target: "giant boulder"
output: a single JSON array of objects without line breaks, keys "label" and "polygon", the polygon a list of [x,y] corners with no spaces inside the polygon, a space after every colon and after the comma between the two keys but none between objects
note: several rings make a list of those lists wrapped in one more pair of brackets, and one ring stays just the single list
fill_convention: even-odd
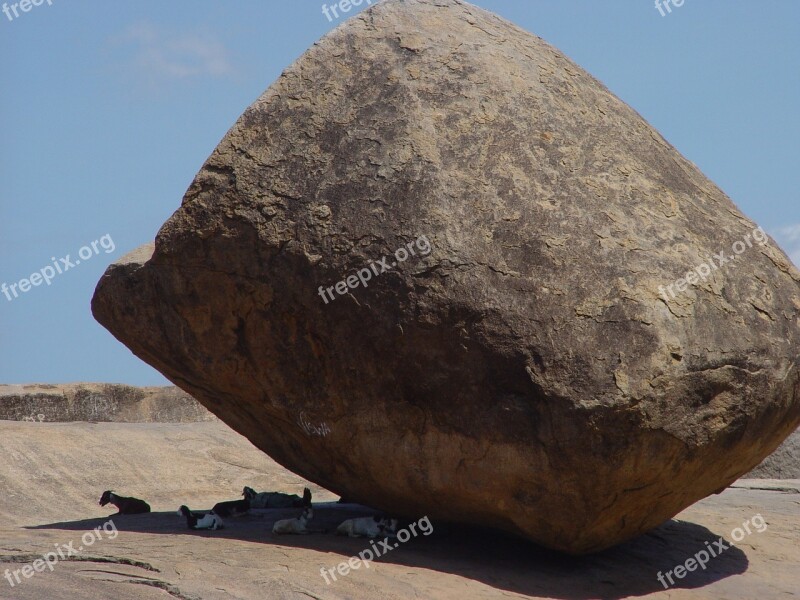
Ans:
[{"label": "giant boulder", "polygon": [[[93,298],[93,314],[121,341],[285,467],[331,490],[390,512],[492,526],[571,553],[595,552],[646,531],[751,470],[800,424],[799,342],[800,272],[724,194],[627,105],[551,45],[490,13],[456,0],[386,0],[342,24],[307,51],[242,116],[204,164],[176,212],[158,233],[154,246],[108,268]],[[694,281],[674,283],[704,263]],[[709,265],[721,251],[726,262]]]}]

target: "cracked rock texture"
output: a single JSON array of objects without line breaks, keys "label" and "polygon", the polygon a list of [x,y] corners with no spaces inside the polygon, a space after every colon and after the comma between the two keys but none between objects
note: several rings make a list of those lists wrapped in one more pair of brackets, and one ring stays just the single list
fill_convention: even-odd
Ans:
[{"label": "cracked rock texture", "polygon": [[[544,41],[485,11],[455,0],[385,0],[326,35],[287,70],[243,115],[215,150],[154,242],[109,268],[93,297],[93,313],[117,338],[281,464],[328,489],[392,513],[490,525],[572,554],[596,551],[643,533],[751,470],[800,424],[800,380],[798,376],[800,273],[771,241],[753,243],[755,225],[709,180],[604,86]],[[748,239],[745,251],[673,298],[660,292],[690,270]],[[344,295],[324,291],[385,257],[390,268]],[[417,251],[401,263],[393,253],[409,244]],[[430,242],[431,252],[422,252],[420,235]]]}]

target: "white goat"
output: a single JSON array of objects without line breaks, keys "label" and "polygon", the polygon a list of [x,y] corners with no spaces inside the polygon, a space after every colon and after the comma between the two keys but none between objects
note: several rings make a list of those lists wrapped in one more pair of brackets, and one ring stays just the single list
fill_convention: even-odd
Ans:
[{"label": "white goat", "polygon": [[310,507],[306,507],[303,511],[300,517],[292,519],[285,519],[275,522],[272,532],[275,534],[305,534],[309,533],[307,526],[308,521],[313,518],[313,509]]},{"label": "white goat", "polygon": [[336,535],[347,535],[350,537],[366,537],[373,538],[384,535],[394,535],[397,525],[397,520],[384,517],[364,517],[349,519],[343,522],[337,527]]},{"label": "white goat", "polygon": [[388,518],[388,517],[384,519],[384,532],[387,536],[392,537],[396,537],[396,533],[398,524],[398,520],[393,518]]},{"label": "white goat", "polygon": [[180,507],[177,514],[186,518],[188,528],[196,530],[205,529],[215,530],[224,528],[223,520],[212,511],[204,515],[200,513],[193,513],[186,505]]}]

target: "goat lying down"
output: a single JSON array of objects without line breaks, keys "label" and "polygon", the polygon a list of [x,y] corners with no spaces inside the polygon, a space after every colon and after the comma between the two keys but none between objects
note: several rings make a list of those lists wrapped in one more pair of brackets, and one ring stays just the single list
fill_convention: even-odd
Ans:
[{"label": "goat lying down", "polygon": [[124,497],[116,495],[113,491],[108,490],[103,493],[99,502],[99,506],[105,506],[110,503],[118,509],[116,515],[149,513],[151,510],[150,506],[144,501],[133,497]]},{"label": "goat lying down", "polygon": [[224,527],[222,518],[215,514],[213,510],[206,514],[200,513],[193,513],[187,506],[182,505],[176,513],[180,516],[184,516],[187,521],[187,525],[189,529],[198,530],[206,529],[211,530],[216,530]]},{"label": "goat lying down", "polygon": [[397,528],[397,519],[391,519],[387,517],[374,517],[366,517],[349,519],[343,522],[337,527],[336,535],[346,535],[350,537],[366,537],[373,538],[381,536],[394,536]]},{"label": "goat lying down", "polygon": [[275,522],[272,531],[275,534],[306,534],[311,532],[307,527],[308,522],[313,518],[313,509],[308,505],[303,511],[300,517],[292,519],[285,519]]},{"label": "goat lying down", "polygon": [[279,492],[262,492],[258,493],[250,487],[244,487],[242,495],[249,500],[251,508],[262,509],[289,508],[300,508],[310,506],[312,497],[309,489],[305,488],[304,493],[302,498],[294,494],[287,494]]},{"label": "goat lying down", "polygon": [[250,499],[246,496],[243,500],[239,500],[220,502],[214,505],[212,512],[221,517],[235,517],[242,516],[248,513],[251,507]]}]

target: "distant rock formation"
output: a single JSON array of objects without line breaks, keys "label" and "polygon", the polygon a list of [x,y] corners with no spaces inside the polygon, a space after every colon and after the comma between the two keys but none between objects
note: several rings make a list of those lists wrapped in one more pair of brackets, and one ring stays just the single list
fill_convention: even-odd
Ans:
[{"label": "distant rock formation", "polygon": [[187,393],[176,387],[136,387],[123,385],[86,383],[68,384],[0,385],[0,420],[43,422],[60,422],[83,421],[140,423],[146,422],[179,423],[215,420],[214,416]]},{"label": "distant rock formation", "polygon": [[764,479],[800,479],[800,430],[797,430],[791,435],[780,445],[776,451],[766,458],[763,462],[747,475],[746,477]]},{"label": "distant rock formation", "polygon": [[496,16],[458,0],[385,0],[339,26],[306,52],[243,115],[211,155],[153,245],[108,268],[91,304],[96,318],[127,346],[283,465],[328,489],[390,512],[497,527],[571,554],[597,551],[647,531],[752,469],[800,424],[800,272],[724,194],[629,107],[556,49]]}]

